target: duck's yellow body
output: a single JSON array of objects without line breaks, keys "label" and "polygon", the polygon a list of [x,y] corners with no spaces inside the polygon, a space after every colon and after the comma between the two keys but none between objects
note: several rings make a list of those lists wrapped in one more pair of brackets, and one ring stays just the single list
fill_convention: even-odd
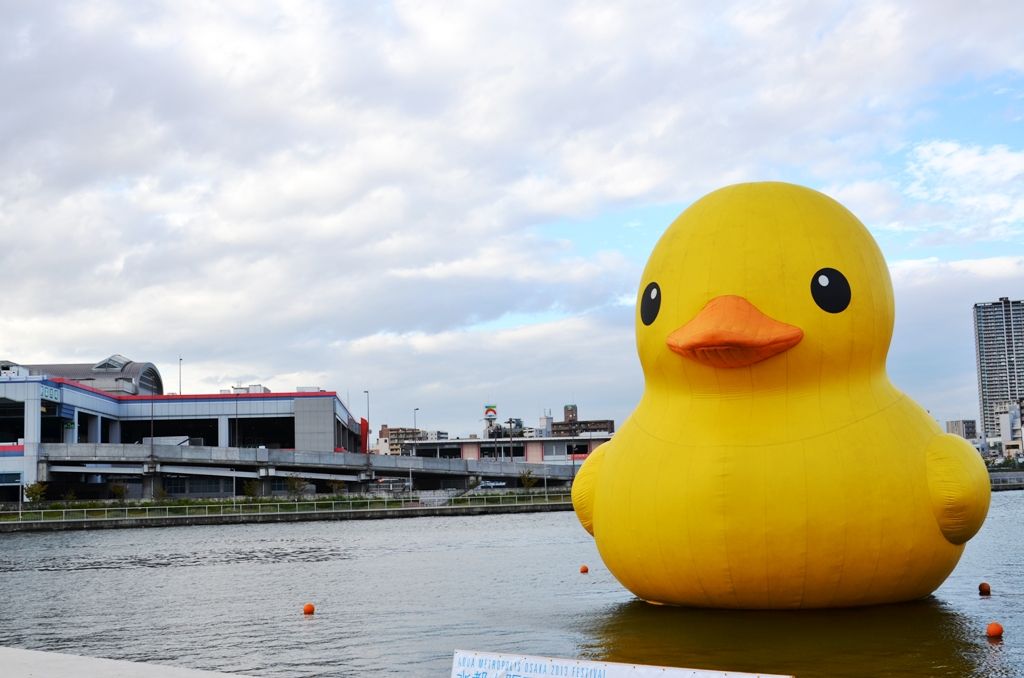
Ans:
[{"label": "duck's yellow body", "polygon": [[637,343],[647,385],[641,402],[613,440],[599,448],[582,467],[573,488],[574,507],[612,573],[640,598],[660,604],[742,608],[806,608],[851,606],[901,601],[925,596],[937,588],[954,568],[966,542],[980,528],[989,507],[989,479],[979,455],[966,441],[943,433],[927,413],[889,383],[884,366],[893,324],[892,290],[884,260],[866,228],[838,203],[812,190],[779,182],[732,186],[706,196],[681,215],[659,241],[644,272],[637,308]]}]

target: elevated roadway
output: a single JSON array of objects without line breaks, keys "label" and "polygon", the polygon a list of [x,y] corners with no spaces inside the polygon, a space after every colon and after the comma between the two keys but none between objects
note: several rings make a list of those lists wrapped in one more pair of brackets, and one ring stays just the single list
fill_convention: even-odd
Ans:
[{"label": "elevated roadway", "polygon": [[443,478],[476,478],[484,480],[513,480],[529,470],[535,478],[557,483],[571,481],[579,464],[528,463],[486,459],[473,460],[294,450],[277,450],[258,448],[130,444],[41,444],[39,453],[40,477],[47,480],[53,474],[139,475],[144,477],[164,474],[232,477],[246,479],[294,476],[310,480],[337,480],[351,482],[368,482],[382,477],[407,478],[436,481]]}]

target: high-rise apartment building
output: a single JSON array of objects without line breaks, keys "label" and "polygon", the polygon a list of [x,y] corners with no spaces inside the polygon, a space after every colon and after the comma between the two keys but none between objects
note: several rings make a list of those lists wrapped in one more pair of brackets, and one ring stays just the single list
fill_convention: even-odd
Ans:
[{"label": "high-rise apartment building", "polygon": [[994,302],[974,303],[974,316],[982,434],[987,437],[999,437],[999,419],[996,408],[999,404],[1024,399],[1024,300],[1011,301],[1005,296]]}]

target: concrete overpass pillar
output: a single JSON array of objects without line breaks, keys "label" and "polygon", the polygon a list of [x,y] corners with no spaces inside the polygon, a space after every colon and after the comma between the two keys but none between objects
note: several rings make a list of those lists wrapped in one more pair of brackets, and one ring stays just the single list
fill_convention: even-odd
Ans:
[{"label": "concrete overpass pillar", "polygon": [[90,415],[88,423],[89,427],[87,433],[87,443],[101,443],[100,433],[101,435],[101,417],[98,415]]},{"label": "concrete overpass pillar", "polygon": [[110,438],[109,442],[113,444],[121,444],[121,438],[120,421],[116,420],[110,420],[109,433]]},{"label": "concrete overpass pillar", "polygon": [[24,423],[23,436],[25,444],[41,442],[41,398],[36,397],[32,398],[27,398],[24,403]]},{"label": "concrete overpass pillar", "polygon": [[152,475],[144,475],[142,478],[142,499],[155,499],[157,490],[163,486],[159,475],[154,474]]},{"label": "concrete overpass pillar", "polygon": [[229,416],[218,416],[218,438],[216,446],[223,447],[228,447],[230,439]]},{"label": "concrete overpass pillar", "polygon": [[[46,482],[50,482],[49,464],[44,460],[39,460],[35,465],[35,474],[33,477],[31,465],[26,465],[23,481],[23,485],[31,484],[37,481]],[[28,454],[26,450],[26,455]]]},{"label": "concrete overpass pillar", "polygon": [[22,484],[27,485],[36,482],[39,478],[39,467],[43,465],[43,478],[47,477],[45,464],[40,464],[38,459],[41,436],[41,397],[28,397],[24,403],[23,418],[24,422],[23,431],[24,456],[22,466]]}]

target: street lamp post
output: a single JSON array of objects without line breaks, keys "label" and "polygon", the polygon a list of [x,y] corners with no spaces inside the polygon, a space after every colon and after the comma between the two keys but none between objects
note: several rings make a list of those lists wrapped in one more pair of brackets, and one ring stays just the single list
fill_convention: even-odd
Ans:
[{"label": "street lamp post", "polygon": [[[413,409],[414,426],[413,429],[414,442],[411,451],[410,457],[415,456],[415,443],[419,438],[418,434],[417,415],[419,409],[418,407]],[[413,488],[412,467],[412,463],[410,459],[408,483],[408,490],[411,494]]]},{"label": "street lamp post", "polygon": [[509,458],[510,462],[514,461],[513,454],[513,423],[514,421],[511,417],[507,422],[509,426]]},{"label": "street lamp post", "polygon": [[572,474],[571,473],[570,488],[574,483],[576,472],[575,458],[575,454],[571,452]]},{"label": "street lamp post", "polygon": [[179,354],[179,387],[178,394],[181,395],[182,393],[182,363],[183,359]]},{"label": "street lamp post", "polygon": [[370,442],[372,430],[372,425],[370,417],[370,395],[368,390],[364,390],[363,392],[366,396],[366,403],[367,421],[368,425],[366,446],[367,454],[369,454],[370,446]]}]

